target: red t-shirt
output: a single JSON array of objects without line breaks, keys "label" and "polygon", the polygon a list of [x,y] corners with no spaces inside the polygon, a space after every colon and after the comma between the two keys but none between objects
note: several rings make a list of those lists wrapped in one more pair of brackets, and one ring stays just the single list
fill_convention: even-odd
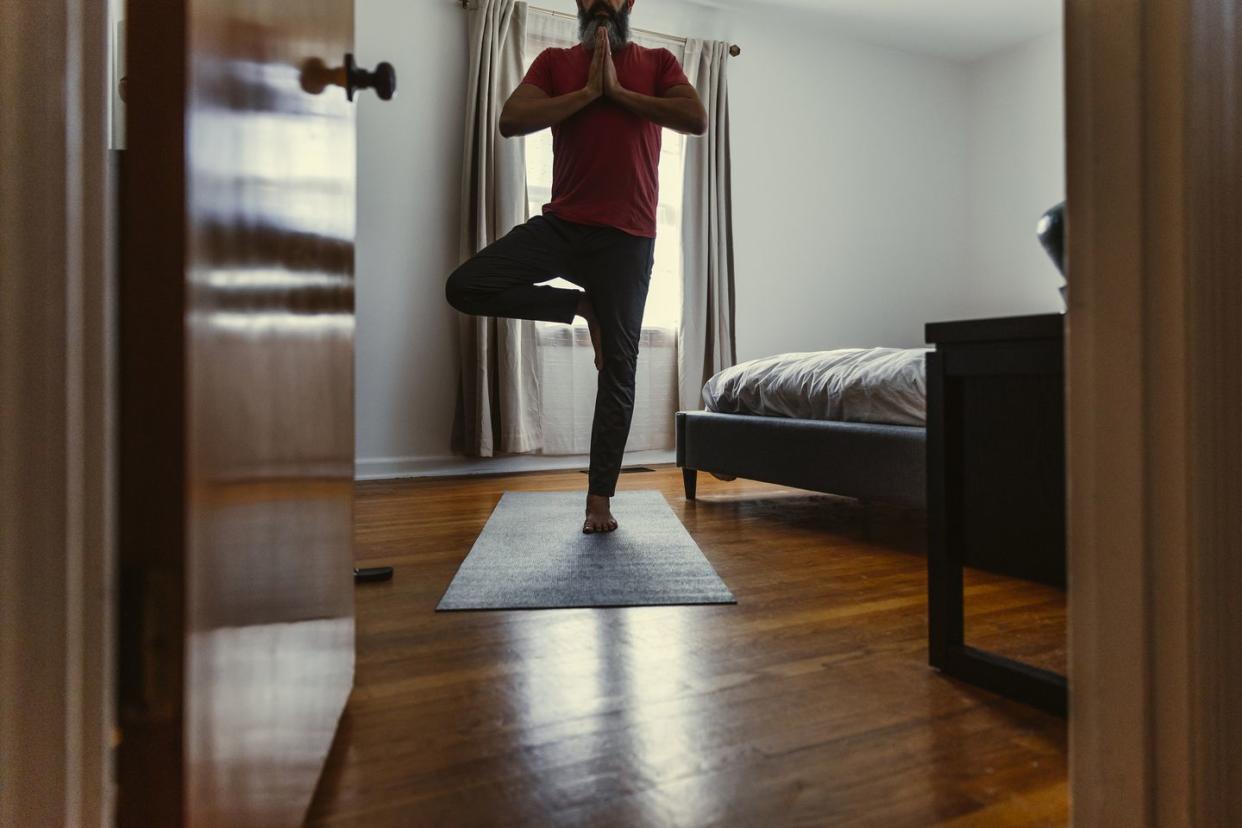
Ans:
[{"label": "red t-shirt", "polygon": [[[576,223],[614,227],[635,236],[655,238],[658,195],[658,169],[663,128],[602,97],[568,119],[552,127],[554,148],[552,200],[543,211]],[[630,91],[660,98],[671,88],[689,83],[676,58],[666,49],[650,49],[631,43],[613,55],[619,84]],[[568,49],[548,48],[537,57],[523,82],[539,88],[553,98],[585,88],[593,54],[580,44]]]}]

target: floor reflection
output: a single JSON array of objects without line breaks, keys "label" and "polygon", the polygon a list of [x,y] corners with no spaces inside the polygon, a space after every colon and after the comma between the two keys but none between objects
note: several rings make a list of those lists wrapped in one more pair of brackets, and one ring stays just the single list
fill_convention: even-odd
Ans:
[{"label": "floor reflection", "polygon": [[[702,640],[695,632],[700,618],[685,608],[644,608],[623,611],[618,619],[627,643],[621,663],[626,690],[625,719],[636,771],[654,788],[689,776],[689,781],[704,781],[705,759],[699,741],[716,711],[694,692],[694,676],[708,673],[707,665],[700,664],[696,642]],[[675,805],[655,796],[639,798],[645,824],[669,824],[674,818],[693,824],[705,824],[698,809],[703,799],[690,795],[681,785],[679,800]]]},{"label": "floor reflection", "polygon": [[[509,641],[520,664],[517,724],[530,772],[544,786],[557,787],[556,800],[566,806],[593,802],[601,795],[613,796],[640,793],[705,769],[698,742],[713,711],[694,691],[693,675],[704,672],[696,651],[698,619],[684,608],[655,608],[571,611],[573,616],[550,619],[550,613],[529,613],[510,627],[516,634]],[[651,823],[663,823],[668,817],[656,796],[634,800]],[[539,624],[538,635],[530,635],[530,625]],[[574,773],[557,776],[557,771],[572,769]],[[685,802],[677,812],[686,818]]]}]

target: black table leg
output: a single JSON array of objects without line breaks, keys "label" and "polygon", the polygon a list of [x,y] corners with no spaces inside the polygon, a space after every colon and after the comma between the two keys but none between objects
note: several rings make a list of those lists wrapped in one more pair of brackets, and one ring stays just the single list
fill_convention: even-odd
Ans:
[{"label": "black table leg", "polygon": [[695,500],[696,496],[697,480],[697,470],[687,468],[683,468],[683,478],[686,500]]},{"label": "black table leg", "polygon": [[1065,676],[965,645],[964,600],[963,518],[961,474],[951,459],[960,455],[962,435],[961,398],[953,379],[947,375],[943,354],[933,353],[927,355],[928,564],[929,663],[944,674],[1058,715],[1068,715],[1068,690]]}]

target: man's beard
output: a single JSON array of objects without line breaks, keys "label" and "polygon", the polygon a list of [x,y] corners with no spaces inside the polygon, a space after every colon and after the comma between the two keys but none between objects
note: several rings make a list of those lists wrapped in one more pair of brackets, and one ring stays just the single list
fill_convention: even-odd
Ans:
[{"label": "man's beard", "polygon": [[[612,50],[617,50],[628,44],[630,35],[629,22],[630,10],[628,4],[619,11],[614,11],[611,6],[603,2],[597,2],[587,8],[579,7],[580,41],[589,50],[594,48],[598,29],[602,26],[606,28]],[[605,11],[606,17],[597,17],[597,11]]]}]

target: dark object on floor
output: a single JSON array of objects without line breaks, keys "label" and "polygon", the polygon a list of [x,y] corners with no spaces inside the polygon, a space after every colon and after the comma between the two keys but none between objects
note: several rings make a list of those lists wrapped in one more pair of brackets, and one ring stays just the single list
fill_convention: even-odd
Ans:
[{"label": "dark object on floor", "polygon": [[927,360],[929,661],[941,672],[1062,716],[1067,712],[1067,683],[1063,676],[965,645],[963,567],[969,566],[1057,586],[1066,584],[1066,521],[1063,341],[1064,315],[1045,315],[929,324],[925,338],[937,347]]},{"label": "dark object on floor", "polygon": [[831,494],[892,502],[904,506],[923,507],[926,500],[925,428],[919,427],[758,416],[686,410],[676,414],[677,465],[683,469],[686,498],[694,500],[698,470]]},{"label": "dark object on floor", "polygon": [[[620,470],[620,474],[653,472],[655,469],[643,466],[632,466],[630,467],[624,467]],[[581,469],[580,472],[585,474],[589,474],[589,469]]]},{"label": "dark object on floor", "polygon": [[391,580],[394,575],[394,571],[392,567],[374,567],[370,568],[355,568],[354,573],[355,583],[367,583],[382,582]]}]

